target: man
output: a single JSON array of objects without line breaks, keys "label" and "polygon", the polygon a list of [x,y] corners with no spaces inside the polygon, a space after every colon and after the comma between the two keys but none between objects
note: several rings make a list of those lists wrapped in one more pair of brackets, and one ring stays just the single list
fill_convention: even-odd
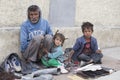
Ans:
[{"label": "man", "polygon": [[36,59],[40,59],[42,55],[42,50],[43,46],[49,50],[50,46],[50,44],[52,41],[52,37],[53,33],[50,27],[50,26],[46,20],[42,19],[41,14],[40,8],[36,5],[31,5],[28,9],[28,20],[24,22],[21,26],[20,33],[20,40],[21,52],[23,56],[23,58],[27,61],[32,61],[34,62],[38,60]]}]

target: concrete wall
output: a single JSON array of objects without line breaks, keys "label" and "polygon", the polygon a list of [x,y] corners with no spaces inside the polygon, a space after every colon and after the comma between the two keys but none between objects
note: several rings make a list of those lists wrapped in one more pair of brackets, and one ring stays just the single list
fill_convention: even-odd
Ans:
[{"label": "concrete wall", "polygon": [[[102,1],[96,0],[74,0],[76,1],[75,8],[75,26],[80,26],[82,22],[87,21],[89,21],[96,25],[103,27],[103,26],[107,27],[120,26],[120,19],[119,21],[120,17],[120,9],[119,11],[120,7],[120,0],[100,0]],[[10,27],[19,26],[25,19],[26,21],[27,16],[26,14],[28,13],[26,13],[28,6],[30,6],[32,4],[37,4],[42,10],[42,15],[45,19],[49,20],[49,19],[51,16],[49,12],[50,12],[49,9],[51,10],[53,9],[50,9],[50,1],[52,0],[0,0],[0,19],[1,17],[0,23],[0,27],[7,27],[5,26]],[[65,20],[67,17],[71,17],[70,15],[66,15]],[[63,13],[58,13],[61,14],[60,16],[57,17],[63,16],[62,15],[62,14]],[[69,9],[69,6],[66,6],[67,9]],[[55,9],[57,10],[56,7]],[[56,0],[58,1],[60,0]]]},{"label": "concrete wall", "polygon": [[48,19],[49,11],[49,0],[0,0],[0,27],[7,27],[5,26],[9,27],[13,27],[18,26],[25,20],[26,20],[27,16],[27,9],[30,5],[35,4],[39,6],[41,8],[43,16],[42,14],[42,16],[46,19]]},{"label": "concrete wall", "polygon": [[76,25],[80,25],[83,21],[89,21],[99,26],[103,27],[103,26],[107,27],[114,26],[120,26],[120,22],[119,18],[120,20],[120,14],[119,16],[120,12],[119,8],[120,10],[120,6],[119,3],[120,5],[120,0],[76,0],[76,22],[75,20],[76,24]]},{"label": "concrete wall", "polygon": [[50,14],[49,18],[50,24],[53,26],[59,26],[57,27],[63,26],[67,26],[71,27],[72,26],[73,28],[75,21],[75,13],[76,3],[75,5],[76,1],[77,0],[51,0],[50,3],[50,11],[49,16]]},{"label": "concrete wall", "polygon": [[[67,47],[72,47],[75,42],[76,38],[82,35],[80,26],[83,21],[89,21],[95,24],[95,30],[93,34],[98,40],[98,45],[99,43],[100,48],[105,48],[109,47],[120,46],[120,38],[119,40],[120,34],[120,19],[120,9],[119,11],[120,5],[119,6],[120,2],[119,0],[100,0],[102,1],[94,0],[76,0],[75,17],[75,26],[71,27],[66,26],[58,27],[53,26],[53,30],[54,32],[58,29],[68,38],[70,38],[65,41],[64,48],[64,49]],[[20,54],[19,49],[19,27],[24,20],[26,20],[27,16],[26,13],[28,6],[30,6],[32,4],[36,4],[40,7],[42,11],[42,15],[45,19],[49,20],[49,12],[50,0],[0,0],[0,40],[0,62],[9,54],[13,52]],[[71,16],[66,16],[69,17]],[[68,7],[69,9],[69,6]],[[75,27],[76,26],[78,27]]]},{"label": "concrete wall", "polygon": [[3,28],[1,29],[0,27],[0,62],[5,59],[3,58],[6,58],[6,56],[13,52],[19,53],[19,28]]}]

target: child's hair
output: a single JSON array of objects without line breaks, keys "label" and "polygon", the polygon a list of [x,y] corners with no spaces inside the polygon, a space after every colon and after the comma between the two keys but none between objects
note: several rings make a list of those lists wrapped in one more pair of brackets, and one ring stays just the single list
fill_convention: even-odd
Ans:
[{"label": "child's hair", "polygon": [[89,29],[91,29],[93,33],[93,30],[94,32],[93,27],[94,25],[92,23],[88,22],[83,22],[82,26],[81,27],[83,33],[86,28]]},{"label": "child's hair", "polygon": [[53,38],[54,41],[56,37],[61,37],[59,38],[63,41],[62,42],[61,46],[63,46],[65,40],[65,36],[61,33],[58,33],[59,30],[57,30]]}]

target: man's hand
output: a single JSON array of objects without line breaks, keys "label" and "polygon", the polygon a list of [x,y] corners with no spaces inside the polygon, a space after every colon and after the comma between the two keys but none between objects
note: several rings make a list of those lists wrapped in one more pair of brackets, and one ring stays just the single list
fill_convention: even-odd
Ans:
[{"label": "man's hand", "polygon": [[95,53],[101,53],[103,52],[99,49],[95,51],[97,52]]}]

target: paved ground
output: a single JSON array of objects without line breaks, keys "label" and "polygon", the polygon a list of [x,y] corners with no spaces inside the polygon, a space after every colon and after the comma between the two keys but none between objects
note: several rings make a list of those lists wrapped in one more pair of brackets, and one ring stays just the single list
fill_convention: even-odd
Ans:
[{"label": "paved ground", "polygon": [[[101,77],[97,79],[94,80],[120,80],[120,47],[114,47],[116,48],[111,48],[103,49],[104,55],[108,56],[115,59],[118,59],[119,62],[115,65],[111,65],[114,66],[118,65],[119,69],[115,72],[107,76]],[[108,63],[111,64],[112,60],[111,62]]]},{"label": "paved ground", "polygon": [[76,75],[74,71],[76,69],[74,68],[70,69],[72,70],[70,73],[66,74],[62,74],[54,76],[54,79],[57,80],[120,80],[120,76],[119,78],[120,74],[120,47],[112,47],[114,48],[110,48],[102,49],[102,51],[104,56],[102,60],[102,66],[103,66],[114,69],[115,70],[117,71],[115,72],[114,72],[106,76],[104,76],[94,79],[83,79],[83,78]]},{"label": "paved ground", "polygon": [[[93,79],[89,79],[92,80],[120,80],[120,47],[112,47],[114,48],[110,48],[102,49],[102,51],[104,55],[103,61],[103,65],[107,66],[108,67],[112,68],[116,70],[117,71],[109,75],[100,77],[101,78]],[[76,76],[74,72],[71,73],[67,74],[62,74],[58,76],[54,76],[55,80],[85,80],[80,77]]]}]

